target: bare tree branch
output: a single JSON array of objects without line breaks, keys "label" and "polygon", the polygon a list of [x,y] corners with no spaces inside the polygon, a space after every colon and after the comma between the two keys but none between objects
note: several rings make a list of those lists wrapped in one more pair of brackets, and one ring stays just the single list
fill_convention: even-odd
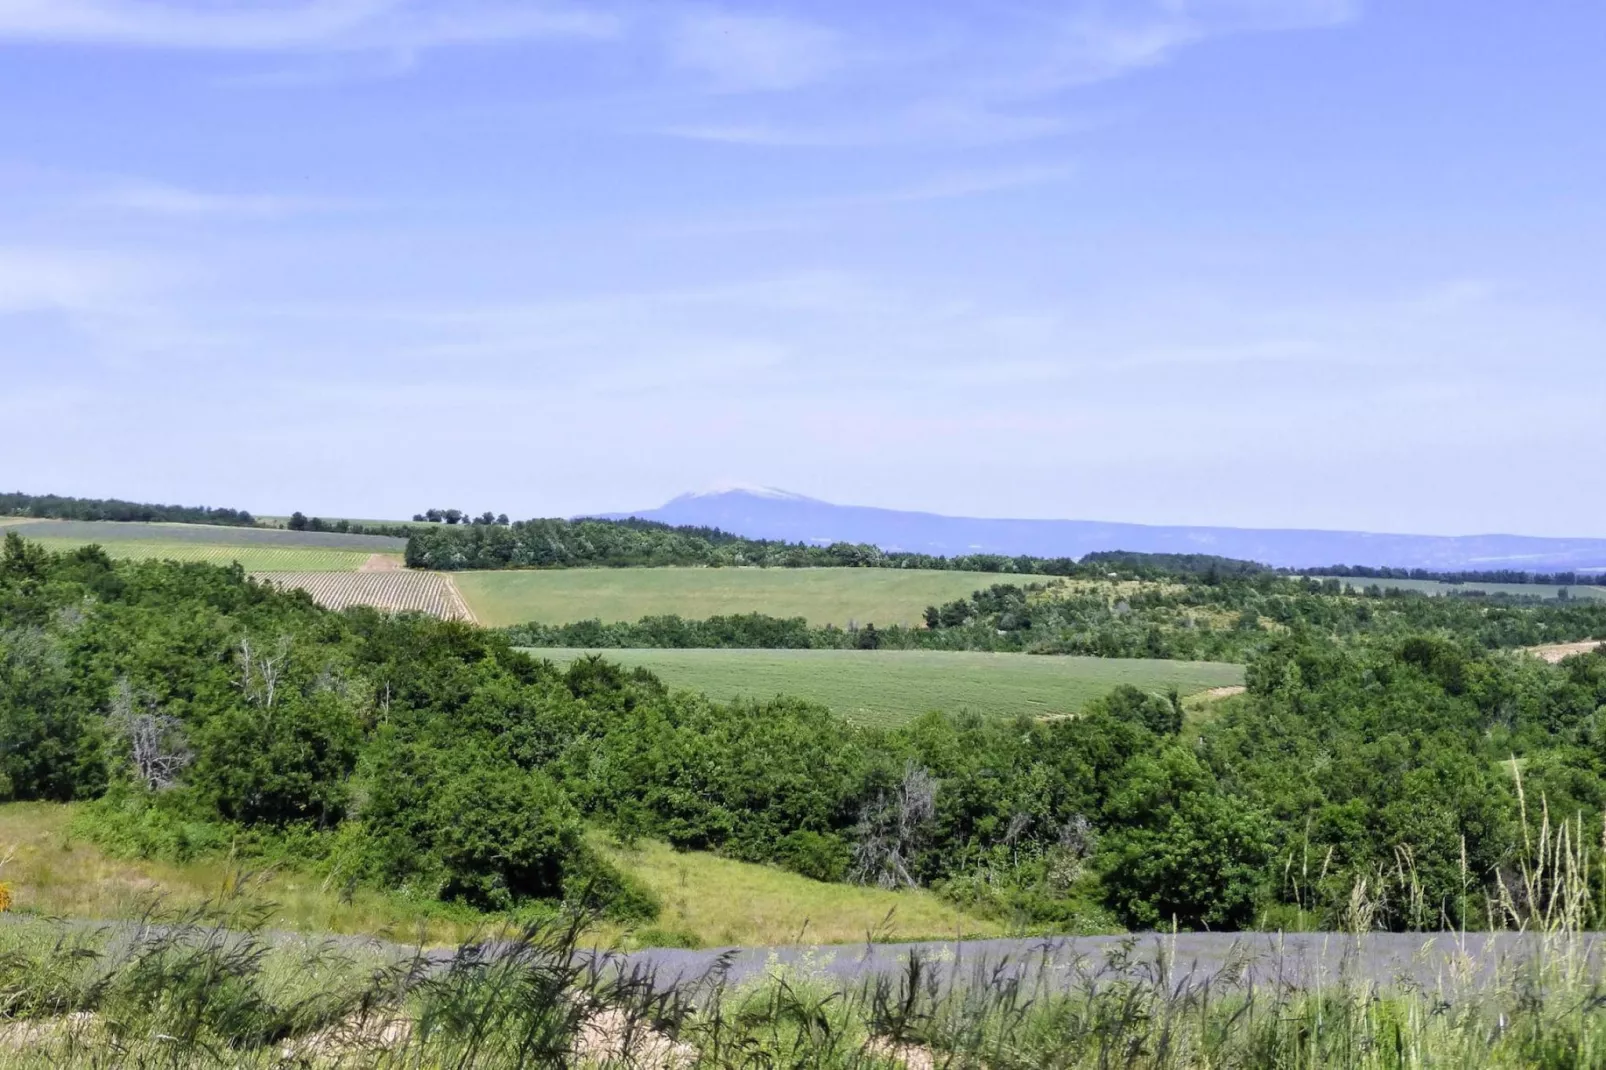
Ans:
[{"label": "bare tree branch", "polygon": [[913,854],[928,836],[935,819],[935,800],[938,784],[928,771],[911,761],[906,764],[904,775],[892,798],[883,794],[861,811],[850,879],[862,884],[874,884],[882,888],[917,887],[919,883],[908,868]]},{"label": "bare tree branch", "polygon": [[193,755],[184,737],[182,724],[177,718],[158,712],[156,704],[146,696],[137,697],[127,677],[120,679],[113,697],[108,722],[114,733],[128,744],[136,773],[151,791],[162,790],[175,785],[180,774],[191,762]]}]

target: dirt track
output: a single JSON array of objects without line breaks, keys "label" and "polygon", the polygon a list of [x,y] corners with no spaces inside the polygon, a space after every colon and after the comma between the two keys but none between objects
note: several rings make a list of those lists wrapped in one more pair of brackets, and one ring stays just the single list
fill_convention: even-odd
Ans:
[{"label": "dirt track", "polygon": [[1588,653],[1606,645],[1602,640],[1587,640],[1582,642],[1541,646],[1526,648],[1527,652],[1539,657],[1548,663],[1555,664],[1571,656]]},{"label": "dirt track", "polygon": [[374,553],[368,559],[357,571],[364,573],[402,571],[406,568],[401,556],[393,554]]}]

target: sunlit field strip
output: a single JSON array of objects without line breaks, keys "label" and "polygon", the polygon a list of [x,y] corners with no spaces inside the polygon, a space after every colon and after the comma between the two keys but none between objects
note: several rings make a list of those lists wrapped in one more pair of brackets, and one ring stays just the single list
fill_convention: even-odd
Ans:
[{"label": "sunlit field strip", "polygon": [[[115,541],[97,544],[113,559],[154,559],[227,565],[236,561],[248,571],[339,572],[354,572],[365,564],[371,556],[370,552],[294,547],[266,547],[180,542]],[[70,550],[89,543],[84,539],[32,539],[52,551]]]},{"label": "sunlit field strip", "polygon": [[747,698],[765,700],[784,694],[822,703],[844,717],[865,724],[888,726],[905,722],[933,709],[952,713],[973,712],[987,717],[1056,716],[1074,712],[1123,683],[1157,693],[1176,687],[1183,696],[1243,683],[1243,666],[1222,663],[966,652],[906,651],[704,649],[610,649],[591,652],[572,649],[541,648],[529,652],[562,664],[590,652],[629,667],[644,666],[672,687],[701,691],[720,701]]}]

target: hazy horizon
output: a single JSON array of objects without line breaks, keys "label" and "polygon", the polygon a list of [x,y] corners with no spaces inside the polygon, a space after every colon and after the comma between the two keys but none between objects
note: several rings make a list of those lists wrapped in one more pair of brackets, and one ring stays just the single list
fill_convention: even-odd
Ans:
[{"label": "hazy horizon", "polygon": [[1431,534],[1606,535],[1597,494],[1606,330],[1601,265],[1606,229],[1606,104],[1597,70],[1606,7],[1530,12],[1486,0],[1385,5],[1374,0],[1071,0],[1015,4],[697,3],[171,0],[0,0],[0,418],[10,433],[4,489],[378,518],[439,506],[545,516],[641,510],[715,483],[776,486],[826,501],[956,516]]}]

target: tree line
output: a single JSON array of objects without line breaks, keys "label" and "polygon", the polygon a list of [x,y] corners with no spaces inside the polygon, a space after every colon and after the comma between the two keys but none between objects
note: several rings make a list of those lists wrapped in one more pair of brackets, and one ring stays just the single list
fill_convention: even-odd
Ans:
[{"label": "tree line", "polygon": [[1297,570],[1299,575],[1351,578],[1435,581],[1450,584],[1485,583],[1566,586],[1598,584],[1603,580],[1602,574],[1571,571],[1544,573],[1507,569],[1485,570],[1455,570],[1437,571],[1420,568],[1404,568],[1338,565],[1322,569]]},{"label": "tree line", "polygon": [[675,526],[634,518],[618,520],[548,518],[509,522],[506,514],[471,517],[459,510],[431,510],[413,517],[431,526],[399,529],[411,539],[406,555],[409,566],[443,570],[591,567],[659,567],[663,566],[856,567],[955,570],[1057,577],[1104,577],[1113,573],[1125,578],[1195,577],[1208,581],[1261,576],[1427,579],[1450,583],[1486,582],[1567,585],[1599,582],[1599,577],[1577,572],[1537,574],[1503,570],[1433,572],[1426,570],[1337,565],[1319,569],[1277,569],[1256,562],[1206,554],[1150,553],[1115,550],[1089,553],[1080,558],[982,553],[948,556],[885,550],[873,545],[841,542],[824,544],[748,538],[707,526]]},{"label": "tree line", "polygon": [[1083,566],[1073,559],[977,554],[950,557],[886,551],[869,544],[836,543],[825,545],[747,538],[703,526],[672,526],[645,520],[537,519],[507,523],[443,524],[411,529],[405,558],[409,567],[446,570],[535,568],[692,566],[697,567],[845,567],[935,569],[1067,576],[1096,574],[1102,566],[1096,561]]},{"label": "tree line", "polygon": [[460,523],[475,525],[484,525],[497,524],[505,526],[510,523],[507,514],[494,514],[489,509],[478,516],[471,516],[460,509],[439,509],[431,508],[422,513],[418,513],[413,516],[413,522],[444,523],[451,526]]},{"label": "tree line", "polygon": [[0,494],[0,516],[87,521],[190,523],[235,526],[252,526],[257,522],[249,511],[228,508],[169,505],[133,502],[116,499],[91,499],[49,495],[33,495],[16,492]]},{"label": "tree line", "polygon": [[[815,705],[787,699],[726,705],[666,689],[652,674],[588,656],[564,668],[516,652],[502,634],[420,616],[320,609],[307,596],[254,582],[235,566],[111,560],[95,547],[54,555],[11,534],[0,552],[0,798],[84,800],[87,833],[112,849],[174,858],[229,851],[293,859],[334,881],[404,889],[485,909],[530,911],[584,899],[630,919],[654,914],[653,894],[586,848],[586,825],[789,868],[818,880],[930,889],[968,907],[1045,929],[1337,923],[1362,878],[1391,928],[1484,923],[1503,872],[1524,852],[1522,775],[1529,809],[1600,825],[1606,797],[1606,656],[1578,656],[1559,665],[1483,648],[1483,637],[1445,627],[1344,644],[1315,624],[1281,628],[1250,657],[1247,693],[1190,727],[1178,697],[1119,688],[1072,718],[1044,721],[933,714],[895,730],[860,728]],[[1008,591],[987,593],[998,613],[1016,601]]]},{"label": "tree line", "polygon": [[802,618],[781,619],[757,613],[688,620],[675,615],[651,615],[632,623],[589,620],[559,624],[533,622],[503,629],[514,646],[590,648],[741,648],[958,650],[1246,662],[1286,631],[1309,632],[1341,645],[1357,645],[1424,632],[1454,635],[1487,651],[1606,637],[1606,601],[1532,601],[1503,595],[1449,598],[1378,588],[1352,592],[1336,582],[1286,578],[1269,573],[1226,579],[1175,577],[1170,582],[1141,585],[1069,583],[997,584],[923,611],[923,627],[891,625],[815,626]]},{"label": "tree line", "polygon": [[315,516],[309,517],[297,510],[286,521],[286,529],[294,531],[329,532],[333,533],[384,536],[398,538],[408,538],[415,529],[407,524],[378,523],[354,521],[346,519],[328,520]]}]

